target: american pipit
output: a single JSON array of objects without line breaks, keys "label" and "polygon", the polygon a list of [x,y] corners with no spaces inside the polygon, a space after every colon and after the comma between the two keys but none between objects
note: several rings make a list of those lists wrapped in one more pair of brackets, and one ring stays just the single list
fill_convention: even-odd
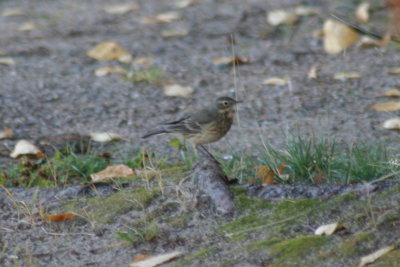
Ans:
[{"label": "american pipit", "polygon": [[235,105],[241,102],[229,97],[225,96],[217,98],[215,102],[208,107],[205,108],[198,111],[192,112],[175,121],[167,122],[163,123],[157,128],[144,135],[142,138],[147,138],[154,135],[168,133],[181,136],[192,143],[197,147],[201,147],[204,151],[206,149],[201,145],[215,142],[225,136],[231,127],[235,110]]}]

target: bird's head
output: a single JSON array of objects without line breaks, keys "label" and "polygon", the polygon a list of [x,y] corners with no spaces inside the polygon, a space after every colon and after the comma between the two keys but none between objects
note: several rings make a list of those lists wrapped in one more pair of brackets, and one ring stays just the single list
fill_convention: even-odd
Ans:
[{"label": "bird's head", "polygon": [[237,101],[234,99],[230,97],[224,96],[225,97],[220,97],[216,100],[216,104],[218,111],[223,112],[227,112],[233,110],[236,104],[243,102],[241,101]]}]

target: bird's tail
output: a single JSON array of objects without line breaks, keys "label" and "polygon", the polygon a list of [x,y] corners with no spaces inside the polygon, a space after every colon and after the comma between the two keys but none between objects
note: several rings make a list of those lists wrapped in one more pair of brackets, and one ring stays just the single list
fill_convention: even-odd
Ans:
[{"label": "bird's tail", "polygon": [[155,135],[166,133],[168,132],[162,129],[159,130],[155,130],[148,133],[142,136],[143,139],[144,137],[144,139],[149,137]]}]

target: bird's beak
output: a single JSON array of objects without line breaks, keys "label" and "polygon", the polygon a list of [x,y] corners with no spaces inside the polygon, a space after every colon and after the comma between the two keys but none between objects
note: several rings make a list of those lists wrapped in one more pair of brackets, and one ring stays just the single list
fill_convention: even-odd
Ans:
[{"label": "bird's beak", "polygon": [[236,104],[243,103],[243,101],[241,100],[236,100]]}]

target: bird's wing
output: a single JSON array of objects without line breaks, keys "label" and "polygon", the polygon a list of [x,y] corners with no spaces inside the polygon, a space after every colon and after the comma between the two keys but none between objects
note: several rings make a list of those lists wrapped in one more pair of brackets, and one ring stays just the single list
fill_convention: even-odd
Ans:
[{"label": "bird's wing", "polygon": [[206,109],[196,112],[190,113],[178,120],[169,122],[163,124],[167,132],[178,132],[183,134],[198,133],[200,132],[203,126],[213,121],[216,115],[216,113],[211,110]]}]

